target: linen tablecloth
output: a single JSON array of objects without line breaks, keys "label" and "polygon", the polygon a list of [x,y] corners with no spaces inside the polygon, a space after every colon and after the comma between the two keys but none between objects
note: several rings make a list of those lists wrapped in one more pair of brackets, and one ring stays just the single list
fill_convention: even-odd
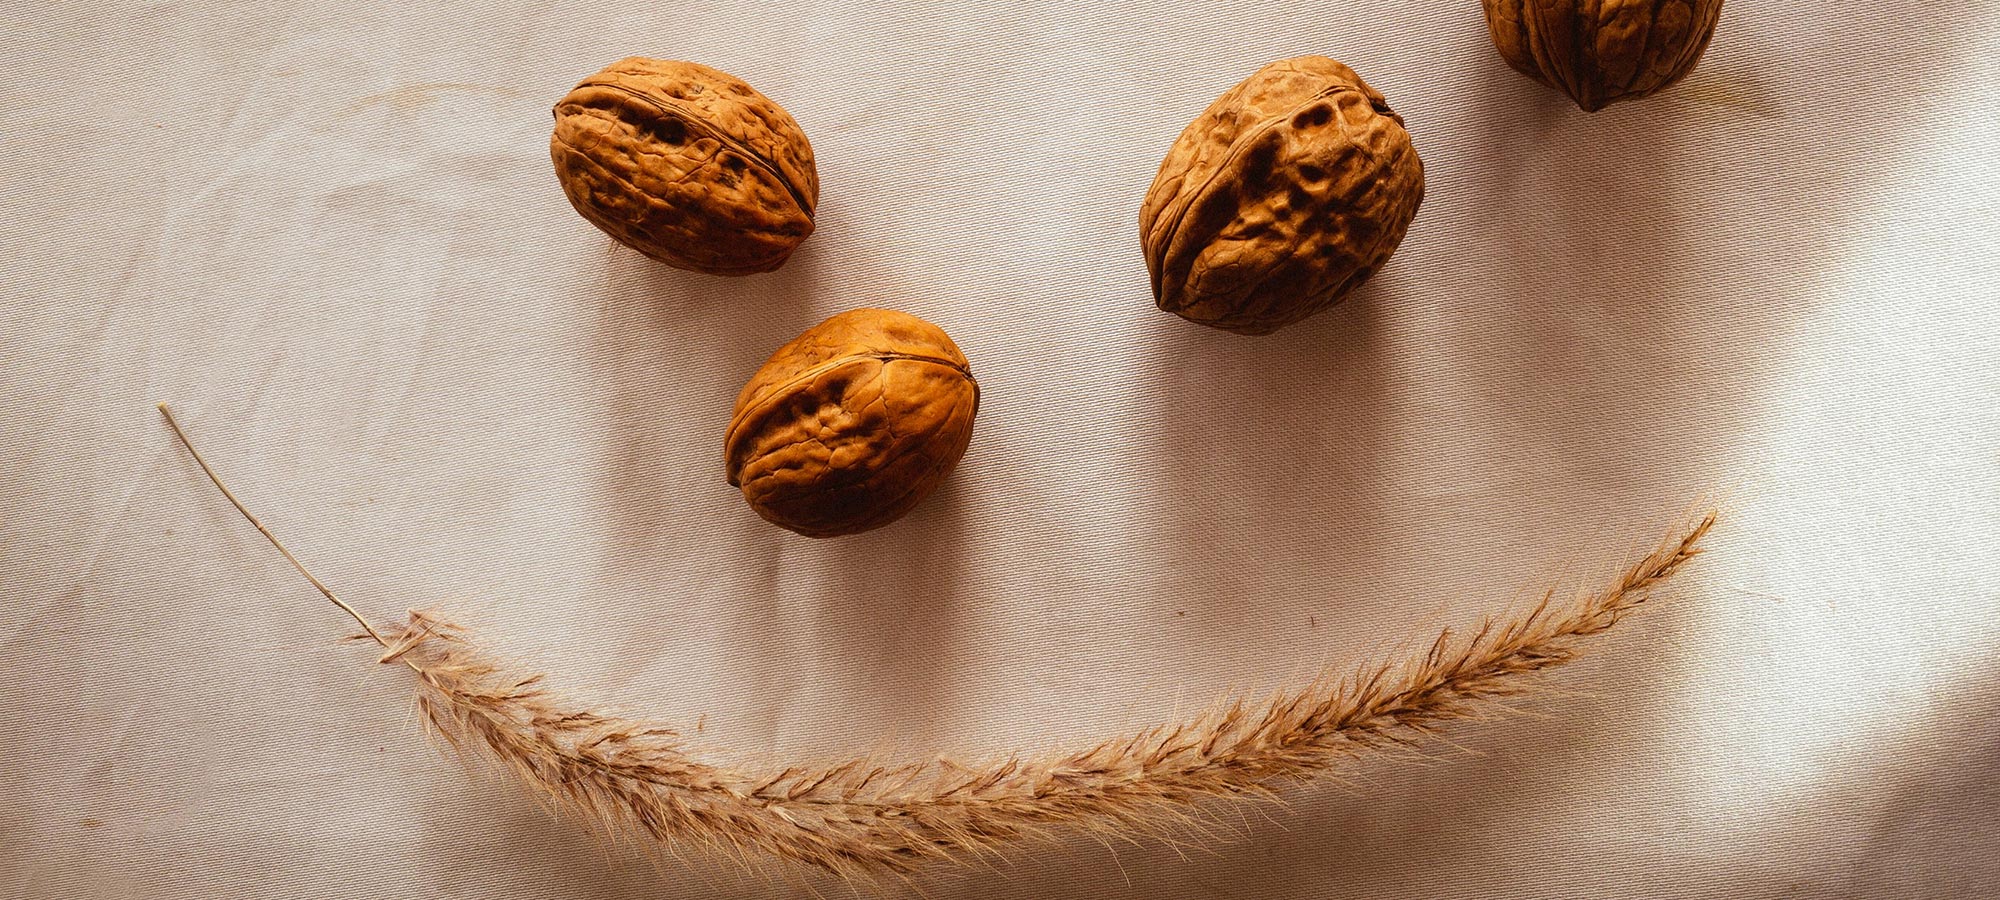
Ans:
[{"label": "linen tablecloth", "polygon": [[[1474,2],[762,3],[118,3],[21,5],[0,16],[0,249],[0,896],[25,898],[1252,897],[1971,897],[2000,879],[2000,309],[2000,3],[1731,1],[1695,74],[1662,95],[1588,115],[1503,65]],[[1084,837],[917,880],[852,887],[776,864],[747,869],[693,850],[657,861],[548,811],[506,778],[435,746],[412,711],[409,673],[388,666],[206,483],[152,408],[170,402],[237,492],[333,587],[371,618],[436,607],[566,692],[679,723],[712,758],[749,766],[873,753],[893,761],[1067,749],[1346,666],[1417,651],[1439,631],[1599,584],[1707,497],[1731,512],[1681,587],[1608,633],[1513,715],[1450,730],[1445,742],[1286,791],[1290,806],[1214,806],[1210,835],[1128,843]],[[1244,338],[1189,324],[1152,307],[1135,219],[1168,144],[1213,98],[1269,60],[1307,53],[1350,63],[1407,117],[1429,192],[1399,254],[1350,302],[1268,338]],[[780,272],[732,280],[670,270],[612,242],[569,208],[547,158],[551,105],[576,81],[627,54],[694,60],[737,74],[793,112],[815,146],[823,188],[816,232]],[[762,523],[724,481],[720,446],[736,390],[771,350],[825,316],[860,305],[900,308],[942,325],[968,354],[984,392],[971,448],[951,480],[904,521],[858,537],[813,542]]]}]

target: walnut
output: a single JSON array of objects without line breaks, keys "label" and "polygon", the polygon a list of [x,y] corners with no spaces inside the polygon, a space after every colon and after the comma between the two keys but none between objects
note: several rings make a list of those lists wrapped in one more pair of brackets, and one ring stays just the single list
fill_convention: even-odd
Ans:
[{"label": "walnut", "polygon": [[777,269],[812,231],[819,184],[810,143],[793,118],[781,107],[736,77],[695,63],[631,57],[617,62],[578,84],[554,108],[555,126],[549,146],[556,171],[571,204],[584,217],[621,243],[677,268],[720,275],[745,275]]},{"label": "walnut", "polygon": [[1166,156],[1141,208],[1141,236],[1157,305],[1192,321],[1243,334],[1265,334],[1335,304],[1364,282],[1395,252],[1423,198],[1423,168],[1401,119],[1381,96],[1348,67],[1325,57],[1307,56],[1272,62],[1223,95],[1185,129]]},{"label": "walnut", "polygon": [[940,328],[915,316],[883,309],[857,309],[828,318],[777,350],[741,390],[725,441],[727,477],[760,516],[775,524],[812,538],[864,532],[892,522],[920,502],[950,473],[967,447],[980,394],[963,353]]},{"label": "walnut", "polygon": [[1674,84],[1694,68],[1713,35],[1723,0],[1483,0],[1491,38],[1503,57],[1515,69],[1570,96],[1585,111],[1595,111],[1612,102],[1643,97]]}]

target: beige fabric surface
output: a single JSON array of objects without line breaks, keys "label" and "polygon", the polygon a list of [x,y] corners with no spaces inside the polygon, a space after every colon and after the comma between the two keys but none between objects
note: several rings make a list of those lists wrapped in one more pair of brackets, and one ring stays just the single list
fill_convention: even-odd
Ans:
[{"label": "beige fabric surface", "polygon": [[[1702,67],[1671,93],[1588,116],[1501,64],[1473,2],[402,4],[49,3],[0,15],[0,293],[0,898],[1260,897],[1977,897],[2000,878],[2000,245],[2000,3],[1731,1]],[[1225,833],[1182,846],[1076,839],[998,863],[859,890],[777,866],[746,871],[695,853],[657,863],[548,813],[514,785],[431,744],[411,712],[409,678],[341,637],[352,631],[203,481],[151,409],[170,401],[239,491],[333,585],[372,617],[437,606],[569,691],[688,724],[721,760],[920,757],[1068,747],[1423,643],[1553,585],[1594,585],[1709,493],[1734,511],[1682,591],[1623,623],[1517,716],[1457,729],[1425,759],[1377,759],[1280,807],[1217,808]],[[1398,256],[1351,302],[1269,338],[1198,328],[1152,309],[1135,227],[1141,197],[1173,136],[1215,96],[1268,60],[1306,52],[1349,62],[1405,115],[1428,170],[1428,196]],[[729,280],[671,271],[611,242],[568,208],[546,157],[550,105],[576,80],[624,54],[693,59],[739,75],[790,109],[816,146],[823,185],[818,231],[779,273]],[[940,323],[966,351],[984,392],[970,452],[948,485],[895,527],[821,543],[770,528],[724,483],[720,446],[735,391],[769,351],[827,314],[890,305]]]}]

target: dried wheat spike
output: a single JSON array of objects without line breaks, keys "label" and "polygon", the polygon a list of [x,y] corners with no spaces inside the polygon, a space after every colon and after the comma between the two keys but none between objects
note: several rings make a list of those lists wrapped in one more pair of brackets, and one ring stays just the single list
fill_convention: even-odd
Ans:
[{"label": "dried wheat spike", "polygon": [[1716,518],[1712,513],[1630,567],[1614,584],[1561,610],[1548,597],[1514,618],[1487,622],[1464,641],[1445,631],[1416,658],[1346,674],[1334,671],[1259,701],[1233,700],[1188,721],[1148,729],[1065,754],[1008,758],[975,767],[941,761],[888,767],[863,758],[763,772],[738,771],[699,760],[672,726],[606,714],[547,690],[540,675],[513,672],[489,658],[457,627],[431,613],[416,613],[391,637],[387,659],[408,663],[419,677],[418,702],[427,720],[453,744],[490,755],[560,807],[618,830],[632,830],[668,845],[693,843],[745,855],[766,853],[845,875],[911,872],[922,863],[982,856],[1023,840],[1056,838],[1066,830],[1149,832],[1196,820],[1196,802],[1217,797],[1271,798],[1275,784],[1318,776],[1370,749],[1417,743],[1443,723],[1478,715],[1486,702],[1519,694],[1531,683],[1525,676],[1572,660],[1579,640],[1608,629],[1692,560]]},{"label": "dried wheat spike", "polygon": [[665,848],[692,843],[750,858],[765,853],[847,876],[909,873],[923,863],[973,859],[1027,840],[1054,840],[1066,832],[1153,832],[1200,821],[1199,802],[1213,798],[1270,798],[1279,784],[1324,775],[1368,750],[1419,743],[1441,724],[1478,715],[1486,703],[1522,693],[1531,682],[1524,677],[1572,660],[1579,640],[1603,632],[1660,588],[1695,557],[1718,515],[1711,511],[1630,566],[1617,581],[1568,608],[1557,608],[1549,594],[1521,615],[1483,623],[1470,639],[1456,640],[1448,629],[1416,657],[1347,673],[1331,669],[1305,684],[1258,701],[1235,699],[1182,723],[1157,726],[1065,754],[1008,758],[973,767],[948,761],[886,766],[864,759],[751,773],[704,762],[691,754],[674,727],[605,713],[547,690],[542,675],[510,671],[476,646],[460,628],[432,613],[413,612],[399,629],[378,629],[312,574],[225,485],[162,404],[159,411],[210,480],[310,583],[386,649],[379,661],[407,666],[418,678],[417,701],[426,721],[453,744],[491,756],[561,808],[620,832],[634,832]]}]

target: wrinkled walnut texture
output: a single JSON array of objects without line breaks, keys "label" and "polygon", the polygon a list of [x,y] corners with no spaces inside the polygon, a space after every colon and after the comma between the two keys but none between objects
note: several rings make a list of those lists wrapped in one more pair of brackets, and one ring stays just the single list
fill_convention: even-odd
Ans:
[{"label": "wrinkled walnut texture", "polygon": [[819,184],[810,144],[794,119],[775,103],[732,75],[693,63],[629,57],[578,83],[555,107],[550,153],[565,193],[581,215],[620,242],[674,267],[711,274],[744,275],[777,269],[812,231]]},{"label": "wrinkled walnut texture", "polygon": [[1694,68],[1713,35],[1723,0],[1483,0],[1490,34],[1502,57],[1515,69],[1568,95],[1585,111],[1595,111],[1612,102],[1643,97],[1676,83]]},{"label": "wrinkled walnut texture", "polygon": [[980,394],[964,354],[940,328],[914,316],[890,310],[858,309],[831,317],[778,349],[741,390],[725,443],[727,476],[762,518],[809,537],[828,537],[870,530],[896,520],[928,495],[953,469],[968,445]]},{"label": "wrinkled walnut texture", "polygon": [[1157,305],[1192,321],[1244,334],[1266,334],[1335,304],[1366,281],[1395,251],[1422,201],[1423,168],[1400,116],[1349,67],[1324,57],[1308,56],[1272,62],[1220,97],[1183,131],[1165,158],[1141,208],[1141,236]]}]

